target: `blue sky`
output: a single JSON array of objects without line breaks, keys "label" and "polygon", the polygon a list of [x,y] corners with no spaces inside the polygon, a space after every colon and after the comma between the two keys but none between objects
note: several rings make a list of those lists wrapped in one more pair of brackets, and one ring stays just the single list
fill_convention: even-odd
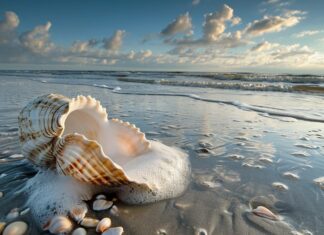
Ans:
[{"label": "blue sky", "polygon": [[33,1],[0,0],[0,69],[26,69],[30,68],[53,69],[98,69],[179,70],[214,71],[238,71],[291,72],[302,73],[307,72],[324,73],[324,17],[322,12],[324,1],[312,0],[303,0],[223,1],[210,0],[152,1]]}]

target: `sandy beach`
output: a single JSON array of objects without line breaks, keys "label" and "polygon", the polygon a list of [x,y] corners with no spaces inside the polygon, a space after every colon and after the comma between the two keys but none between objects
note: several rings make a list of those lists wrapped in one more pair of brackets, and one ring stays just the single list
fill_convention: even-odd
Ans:
[{"label": "sandy beach", "polygon": [[[321,234],[324,230],[322,222],[324,217],[322,208],[323,196],[322,185],[313,180],[323,176],[323,126],[322,95],[307,93],[271,92],[236,90],[224,90],[212,88],[193,88],[152,84],[143,84],[120,81],[109,73],[99,76],[92,73],[70,74],[67,82],[61,78],[68,75],[46,72],[36,73],[13,72],[1,75],[0,145],[1,149],[0,180],[0,191],[4,194],[0,199],[2,221],[9,223],[16,220],[27,221],[29,234],[46,234],[38,229],[30,212],[11,219],[5,218],[12,209],[18,208],[19,213],[27,208],[25,204],[28,197],[22,189],[28,180],[36,174],[37,170],[21,155],[18,137],[17,115],[22,107],[35,97],[49,93],[59,93],[71,97],[81,94],[87,94],[99,99],[108,111],[109,118],[118,118],[135,124],[145,133],[147,138],[159,141],[167,145],[180,148],[189,154],[192,170],[188,189],[179,197],[145,205],[128,205],[119,201],[113,202],[118,210],[97,212],[91,210],[94,198],[87,202],[90,217],[100,219],[107,216],[111,218],[114,226],[122,226],[127,234]],[[270,220],[251,212],[259,206],[265,206],[277,216],[279,220]],[[141,78],[152,77],[152,74],[140,74]],[[94,229],[87,229],[89,234],[96,234]],[[109,198],[114,198],[113,194],[105,194]],[[128,74],[129,80],[136,75]]]}]

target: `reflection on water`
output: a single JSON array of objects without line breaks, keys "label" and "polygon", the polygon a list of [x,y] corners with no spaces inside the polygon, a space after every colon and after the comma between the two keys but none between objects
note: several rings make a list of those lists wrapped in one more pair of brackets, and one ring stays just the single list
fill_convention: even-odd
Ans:
[{"label": "reflection on water", "polygon": [[[324,196],[320,180],[314,181],[324,175],[323,140],[324,136],[323,123],[293,119],[289,117],[276,117],[246,108],[241,108],[223,103],[211,103],[179,96],[138,95],[125,95],[113,92],[109,89],[102,89],[91,85],[100,82],[91,76],[82,80],[90,86],[72,84],[80,81],[69,75],[71,84],[60,84],[42,83],[18,77],[0,77],[0,190],[4,195],[0,198],[0,218],[7,223],[12,221],[5,216],[15,207],[20,212],[25,210],[26,195],[20,190],[27,180],[35,175],[36,171],[27,161],[21,158],[18,139],[17,118],[19,110],[30,100],[47,93],[60,93],[71,97],[80,94],[90,95],[102,101],[102,105],[106,107],[110,118],[117,118],[134,123],[151,139],[156,139],[168,145],[180,147],[189,153],[193,170],[191,184],[186,192],[182,197],[142,206],[130,206],[117,202],[118,215],[112,215],[107,212],[93,213],[94,217],[100,218],[110,215],[114,224],[123,226],[127,234],[200,234],[196,231],[206,231],[210,234],[260,234],[288,234],[295,230],[303,234],[324,234],[324,211],[322,207],[324,203]],[[188,93],[228,101],[238,101],[259,107],[288,112],[294,112],[323,119],[323,111],[322,98],[318,96],[269,92],[265,93],[221,90],[214,89],[170,87],[146,84],[135,84],[104,80],[106,85],[112,87],[120,86],[122,90],[137,92],[153,92]],[[255,215],[250,210],[260,205],[265,206],[280,217],[280,221],[271,221]],[[33,220],[27,212],[14,219],[27,221],[32,234],[37,234]],[[95,234],[94,229],[90,229],[88,234]]]}]

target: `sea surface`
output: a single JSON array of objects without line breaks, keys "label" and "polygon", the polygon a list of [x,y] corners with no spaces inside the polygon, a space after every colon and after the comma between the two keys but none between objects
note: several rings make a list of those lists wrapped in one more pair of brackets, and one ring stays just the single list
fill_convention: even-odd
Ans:
[{"label": "sea surface", "polygon": [[[189,154],[192,169],[191,182],[188,188],[181,197],[145,205],[132,206],[116,201],[118,213],[103,212],[97,213],[92,212],[93,217],[101,218],[107,216],[111,218],[114,226],[123,226],[126,234],[218,234],[324,234],[324,180],[318,179],[324,175],[324,76],[314,75],[230,73],[131,72],[96,71],[0,71],[0,191],[3,195],[0,199],[0,222],[10,223],[16,220],[23,220],[29,224],[28,234],[48,234],[37,229],[34,219],[28,211],[12,219],[6,217],[13,208],[19,212],[26,210],[27,196],[22,189],[28,180],[36,174],[37,170],[21,155],[19,143],[17,118],[20,111],[29,101],[44,94],[57,93],[70,97],[81,95],[89,95],[101,101],[102,105],[107,108],[109,118],[116,118],[133,123],[145,133],[147,138],[160,141],[167,145],[179,147]],[[275,221],[260,217],[250,211],[259,206],[265,206],[278,216],[279,220]],[[88,229],[89,234],[95,234],[95,229]]]}]

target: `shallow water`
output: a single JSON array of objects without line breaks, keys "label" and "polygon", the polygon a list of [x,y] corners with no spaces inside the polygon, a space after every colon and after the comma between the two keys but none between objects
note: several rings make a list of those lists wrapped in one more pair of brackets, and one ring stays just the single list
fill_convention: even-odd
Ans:
[{"label": "shallow water", "polygon": [[[147,138],[158,140],[168,145],[180,147],[189,154],[192,167],[192,179],[187,191],[181,197],[147,205],[131,206],[118,202],[119,214],[112,214],[107,211],[91,214],[99,219],[105,216],[111,217],[114,226],[120,225],[124,227],[126,234],[199,234],[200,229],[204,229],[210,234],[292,234],[293,230],[305,234],[324,234],[324,191],[314,183],[314,179],[324,176],[323,142],[324,138],[324,112],[323,95],[308,93],[292,93],[239,90],[228,90],[202,87],[168,86],[157,83],[125,82],[120,80],[112,73],[108,74],[85,72],[65,73],[31,72],[8,72],[0,76],[0,191],[5,194],[0,200],[0,220],[9,222],[5,217],[12,208],[25,209],[26,195],[20,190],[37,171],[20,155],[17,119],[20,109],[37,96],[49,93],[58,93],[71,97],[81,94],[90,95],[101,101],[102,105],[107,108],[110,118],[118,118],[135,124],[146,134]],[[281,221],[273,221],[256,216],[250,210],[260,205],[267,207],[280,216]],[[30,234],[39,234],[30,213],[15,219],[27,221]],[[152,74],[136,74],[137,79],[151,79]],[[280,189],[274,182],[279,182],[288,186],[287,190]],[[181,80],[193,80],[195,76],[181,75]],[[161,79],[167,75],[156,73],[155,78]],[[295,174],[299,178],[287,177],[287,172]],[[90,234],[94,234],[94,230],[89,229]]]}]

